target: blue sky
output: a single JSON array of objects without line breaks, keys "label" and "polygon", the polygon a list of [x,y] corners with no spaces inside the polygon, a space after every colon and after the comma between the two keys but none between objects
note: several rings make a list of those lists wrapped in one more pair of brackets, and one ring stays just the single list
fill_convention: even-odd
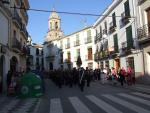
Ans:
[{"label": "blue sky", "polygon": [[[56,11],[61,12],[72,12],[83,13],[100,14],[103,12],[112,1],[113,0],[29,0],[30,6],[30,8],[48,10],[52,10],[53,6],[55,7]],[[28,11],[29,17],[29,21],[27,29],[32,38],[34,44],[35,43],[40,43],[42,44],[44,40],[44,36],[45,36],[48,30],[48,18],[50,14],[50,13],[30,11]],[[93,25],[93,24],[96,20],[99,17],[85,16],[77,15],[73,15],[59,14],[59,15],[61,18],[61,28],[65,35],[67,35],[74,32],[79,30],[83,28],[85,24],[84,23],[85,19],[88,25]]]}]

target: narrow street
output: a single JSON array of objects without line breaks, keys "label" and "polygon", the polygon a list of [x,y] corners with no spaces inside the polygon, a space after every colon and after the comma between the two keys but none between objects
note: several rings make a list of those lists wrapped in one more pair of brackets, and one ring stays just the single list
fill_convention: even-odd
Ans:
[{"label": "narrow street", "polygon": [[79,88],[77,86],[72,88],[65,86],[64,85],[62,89],[60,89],[53,84],[50,80],[46,80],[46,93],[44,97],[41,100],[38,108],[39,108],[37,113],[149,113],[150,111],[150,96],[147,94],[130,90],[120,87],[113,86],[105,84],[103,85],[99,82],[98,81],[94,82],[92,82],[91,87],[85,87],[85,88],[84,92],[81,92]]},{"label": "narrow street", "polygon": [[78,86],[74,86],[73,88],[69,88],[68,86],[63,86],[61,89],[56,86],[51,80],[47,79],[45,81],[46,90],[45,88],[45,94],[43,97],[39,98],[34,98],[20,99],[16,97],[9,97],[2,95],[0,97],[0,113],[150,113],[150,96],[148,93],[138,92],[135,90],[125,88],[125,86],[121,87],[119,83],[118,86],[116,86],[110,85],[106,83],[107,84],[102,84],[98,81],[92,82],[90,87],[85,87],[84,92],[81,92]]}]

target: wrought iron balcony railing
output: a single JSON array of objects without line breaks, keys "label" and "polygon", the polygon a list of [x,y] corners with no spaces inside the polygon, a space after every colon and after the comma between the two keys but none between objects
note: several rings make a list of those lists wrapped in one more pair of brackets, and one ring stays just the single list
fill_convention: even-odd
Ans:
[{"label": "wrought iron balcony railing", "polygon": [[21,52],[22,46],[20,42],[17,38],[14,37],[12,43],[12,48],[16,50],[17,52]]},{"label": "wrought iron balcony railing", "polygon": [[26,36],[24,37],[28,38],[28,33],[25,25],[22,23],[21,26],[21,32]]},{"label": "wrought iron balcony railing", "polygon": [[116,31],[116,25],[115,27],[112,21],[110,24],[109,30],[109,34],[111,34]]},{"label": "wrought iron balcony railing", "polygon": [[86,38],[85,39],[85,44],[92,43],[92,39],[91,36]]},{"label": "wrought iron balcony railing", "polygon": [[16,9],[14,9],[13,15],[13,19],[16,24],[20,27],[21,27],[22,21],[22,20],[19,15]]},{"label": "wrought iron balcony railing", "polygon": [[148,26],[149,25],[145,25],[137,29],[137,36],[139,37],[136,37],[140,40],[143,39],[150,38],[150,32],[149,28],[150,30],[150,25]]},{"label": "wrought iron balcony railing", "polygon": [[80,41],[78,40],[74,42],[74,46],[79,46],[80,45]]},{"label": "wrought iron balcony railing", "polygon": [[69,49],[70,47],[70,43],[67,43],[65,46],[66,49]]}]

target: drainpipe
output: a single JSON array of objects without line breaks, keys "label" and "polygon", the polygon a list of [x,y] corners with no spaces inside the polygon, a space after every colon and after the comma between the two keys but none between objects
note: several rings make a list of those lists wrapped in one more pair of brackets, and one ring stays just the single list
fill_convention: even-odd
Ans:
[{"label": "drainpipe", "polygon": [[143,68],[144,76],[146,74],[145,69],[145,60],[144,53],[144,49],[141,49],[142,51],[143,64]]}]

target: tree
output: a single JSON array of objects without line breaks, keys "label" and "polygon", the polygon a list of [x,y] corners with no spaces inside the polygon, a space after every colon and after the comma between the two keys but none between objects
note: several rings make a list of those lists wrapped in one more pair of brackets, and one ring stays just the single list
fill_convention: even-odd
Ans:
[{"label": "tree", "polygon": [[76,64],[78,68],[79,67],[82,65],[82,61],[80,56],[78,56]]}]

